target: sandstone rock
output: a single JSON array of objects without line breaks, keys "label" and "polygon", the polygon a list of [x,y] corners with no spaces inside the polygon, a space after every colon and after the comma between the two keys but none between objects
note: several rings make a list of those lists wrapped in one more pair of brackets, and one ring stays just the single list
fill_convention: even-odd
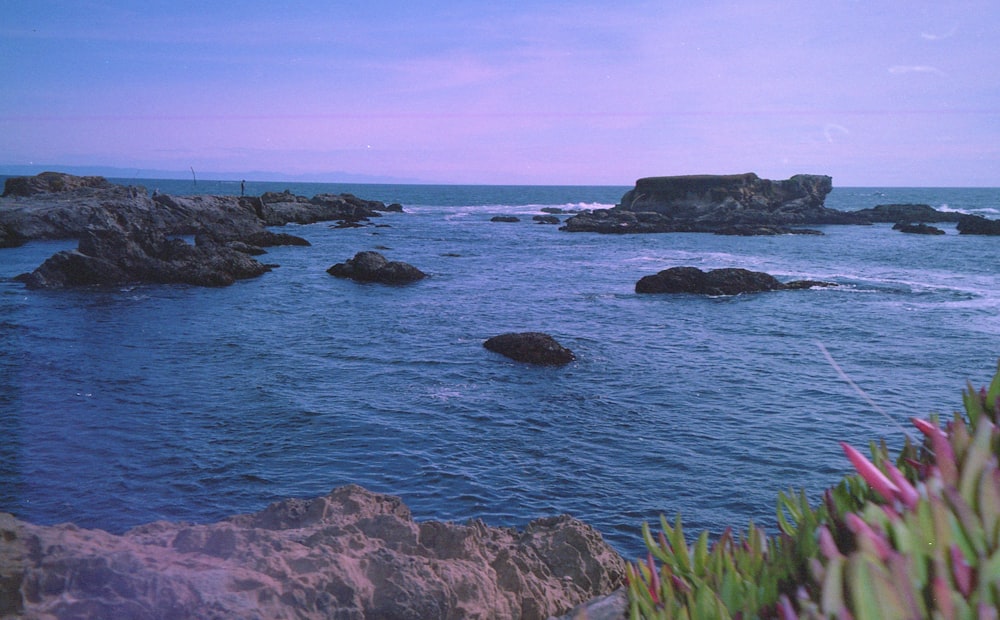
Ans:
[{"label": "sandstone rock", "polygon": [[1000,220],[991,220],[981,216],[975,215],[962,215],[958,222],[957,229],[960,234],[989,235],[1000,235]]},{"label": "sandstone rock", "polygon": [[0,514],[0,613],[37,618],[317,618],[544,618],[565,613],[583,602],[614,592],[624,583],[624,562],[591,527],[567,516],[538,519],[522,530],[489,527],[477,520],[462,524],[414,521],[407,507],[396,497],[373,493],[352,484],[313,500],[285,500],[260,512],[206,525],[159,522],[141,526],[119,536],[71,525],[37,526]]},{"label": "sandstone rock", "polygon": [[755,227],[763,227],[764,234],[772,234],[766,227],[817,224],[850,224],[869,223],[862,215],[825,208],[824,201],[832,186],[831,177],[818,175],[797,175],[782,181],[763,180],[753,173],[735,175],[700,175],[644,178],[637,181],[635,187],[624,195],[619,205],[611,209],[602,209],[581,213],[567,220],[562,230],[573,232],[629,233],[670,232],[713,232],[733,226],[749,226],[743,234],[751,233]]},{"label": "sandstone rock", "polygon": [[939,211],[926,204],[903,203],[901,204],[888,204],[878,205],[873,208],[859,210],[854,213],[867,217],[872,223],[921,222],[937,223],[942,222],[957,222],[962,214],[954,212],[945,212]]},{"label": "sandstone rock", "polygon": [[539,365],[564,365],[574,360],[575,356],[572,351],[562,346],[550,335],[538,332],[523,332],[519,333],[508,333],[492,337],[485,341],[483,346],[489,350],[503,355],[517,361]]},{"label": "sandstone rock", "polygon": [[800,289],[836,285],[831,283],[808,280],[794,281],[784,284],[769,274],[738,268],[730,268],[716,269],[706,272],[694,267],[683,266],[666,269],[656,274],[642,277],[636,284],[635,289],[636,293],[651,294],[676,293],[687,293],[707,295],[731,295],[778,290]]},{"label": "sandstone rock", "polygon": [[350,278],[359,282],[375,282],[387,284],[404,284],[414,282],[424,278],[426,274],[410,264],[396,261],[388,261],[382,254],[372,251],[359,252],[351,259],[331,266],[327,271],[330,275],[345,278]]}]

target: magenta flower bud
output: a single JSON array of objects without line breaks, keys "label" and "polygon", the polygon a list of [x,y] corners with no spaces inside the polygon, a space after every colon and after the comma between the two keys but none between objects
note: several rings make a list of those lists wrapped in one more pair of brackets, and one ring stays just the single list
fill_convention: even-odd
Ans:
[{"label": "magenta flower bud", "polygon": [[659,573],[656,566],[651,552],[647,554],[647,563],[650,573],[650,582],[648,588],[654,603],[655,604],[659,604],[659,590],[660,588]]},{"label": "magenta flower bud", "polygon": [[887,560],[891,552],[891,548],[884,536],[876,532],[864,521],[859,516],[854,513],[848,513],[846,516],[846,523],[848,528],[862,541],[868,541],[871,548],[882,561]]},{"label": "magenta flower bud", "polygon": [[832,559],[842,556],[830,531],[827,526],[824,525],[819,527],[819,545],[822,552],[827,559]]},{"label": "magenta flower bud", "polygon": [[954,453],[946,435],[939,427],[927,421],[917,418],[911,418],[912,423],[926,436],[931,439],[931,446],[935,456],[935,460],[942,474],[942,478],[946,483],[953,484],[957,482],[958,476]]},{"label": "magenta flower bud", "polygon": [[855,468],[876,493],[882,496],[886,501],[891,502],[899,498],[900,489],[891,481],[873,464],[859,452],[847,443],[840,442],[841,447]]},{"label": "magenta flower bud", "polygon": [[899,491],[898,496],[903,505],[911,509],[915,507],[920,497],[917,491],[901,472],[892,463],[886,462],[886,467],[890,480],[898,487]]},{"label": "magenta flower bud", "polygon": [[958,546],[953,544],[950,549],[952,568],[952,572],[957,586],[963,597],[968,598],[972,591],[973,587],[972,581],[973,579],[972,570]]},{"label": "magenta flower bud", "polygon": [[778,616],[783,620],[798,620],[798,617],[787,595],[783,594],[780,598],[778,606]]}]

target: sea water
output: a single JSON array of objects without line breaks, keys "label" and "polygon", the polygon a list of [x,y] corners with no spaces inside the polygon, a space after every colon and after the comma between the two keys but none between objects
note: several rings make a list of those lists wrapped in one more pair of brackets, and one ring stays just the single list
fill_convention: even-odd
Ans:
[{"label": "sea water", "polygon": [[[140,285],[104,290],[31,291],[11,280],[75,241],[34,242],[0,254],[0,509],[36,523],[70,522],[117,532],[156,519],[204,522],[258,509],[285,497],[314,497],[349,482],[402,497],[418,520],[484,519],[488,524],[522,527],[535,517],[566,512],[594,526],[628,558],[642,554],[640,524],[681,513],[689,532],[745,528],[750,519],[773,531],[776,496],[782,490],[805,489],[813,499],[850,470],[838,440],[865,450],[870,439],[898,448],[911,428],[908,418],[958,410],[967,380],[979,387],[991,378],[1000,356],[1000,238],[959,235],[951,223],[943,236],[905,235],[888,225],[819,227],[824,236],[735,237],[688,233],[610,236],[567,232],[531,220],[547,206],[570,210],[614,205],[626,187],[491,187],[246,183],[247,194],[288,189],[299,195],[351,192],[363,198],[403,204],[405,213],[388,213],[362,228],[336,230],[327,222],[281,229],[310,240],[311,247],[274,247],[261,260],[281,265],[271,273],[224,288]],[[702,268],[739,267],[771,273],[783,280],[808,278],[838,283],[838,287],[732,296],[636,295],[633,286],[640,277],[682,264]],[[923,202],[938,208],[998,217],[1000,189],[836,188],[826,206],[850,210],[897,202]],[[575,352],[578,360],[562,368],[532,367],[484,350],[483,340],[506,331],[545,331]],[[332,278],[325,270],[365,249],[415,265],[431,276],[411,286],[391,287]],[[131,181],[164,193],[239,194],[239,182]],[[489,221],[500,214],[520,216],[518,224]]]}]

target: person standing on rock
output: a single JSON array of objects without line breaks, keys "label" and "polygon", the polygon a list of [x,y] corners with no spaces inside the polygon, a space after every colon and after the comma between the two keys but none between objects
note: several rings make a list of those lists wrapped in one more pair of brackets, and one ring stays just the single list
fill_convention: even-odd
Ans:
[{"label": "person standing on rock", "polygon": [[245,180],[241,180],[241,196],[244,196],[245,194]]}]

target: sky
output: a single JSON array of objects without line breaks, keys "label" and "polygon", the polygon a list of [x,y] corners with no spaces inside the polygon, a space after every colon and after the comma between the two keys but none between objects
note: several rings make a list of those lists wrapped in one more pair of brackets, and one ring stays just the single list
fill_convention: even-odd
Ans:
[{"label": "sky", "polygon": [[782,179],[798,173],[830,174],[836,186],[1000,186],[1000,1],[844,0],[555,1],[249,0],[230,2],[175,0],[0,0],[0,173],[4,166],[89,166],[229,173],[266,181],[268,175],[297,175],[336,182],[341,174],[431,183],[629,185],[642,176],[755,172],[765,178]]}]

